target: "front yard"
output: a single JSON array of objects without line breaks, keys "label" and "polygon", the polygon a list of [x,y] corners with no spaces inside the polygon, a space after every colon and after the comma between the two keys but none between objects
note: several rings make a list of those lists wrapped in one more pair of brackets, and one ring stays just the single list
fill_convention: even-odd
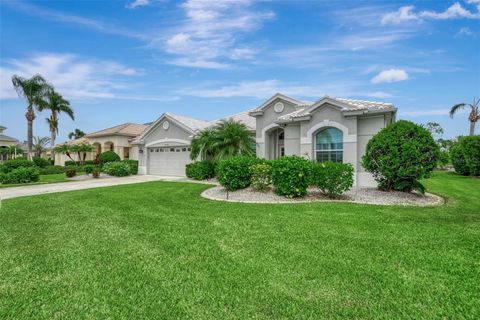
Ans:
[{"label": "front yard", "polygon": [[383,318],[387,319],[410,318],[479,318],[480,284],[480,179],[439,172],[425,182],[428,191],[445,196],[446,204],[439,207],[412,207],[363,205],[347,203],[315,203],[275,205],[226,203],[202,199],[199,194],[209,186],[191,183],[155,182],[20,198],[3,201],[0,218],[0,318],[112,318],[117,319],[148,318],[234,319],[245,318],[312,318]]},{"label": "front yard", "polygon": [[41,175],[39,177],[39,181],[35,182],[28,183],[14,184],[0,184],[0,188],[6,188],[22,186],[31,185],[46,184],[62,182],[66,182],[71,181],[66,177],[64,173],[59,173],[61,174],[57,174]]}]

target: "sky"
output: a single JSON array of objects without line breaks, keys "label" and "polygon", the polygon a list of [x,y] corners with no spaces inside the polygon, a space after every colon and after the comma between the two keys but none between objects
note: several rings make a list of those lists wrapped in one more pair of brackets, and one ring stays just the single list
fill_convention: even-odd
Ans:
[{"label": "sky", "polygon": [[[28,77],[38,73],[44,76],[71,104],[75,112],[75,122],[64,115],[60,117],[58,142],[66,140],[68,133],[77,127],[88,133],[127,122],[144,123],[155,121],[164,111],[206,120],[211,120],[257,107],[277,92],[302,100],[315,101],[324,96],[391,102],[398,108],[398,117],[419,123],[438,122],[444,129],[444,139],[468,134],[467,110],[451,119],[447,114],[453,104],[480,98],[480,0],[436,1],[327,1],[184,0],[47,1],[0,0],[0,125],[8,127],[4,134],[26,140],[27,125],[25,117],[26,103],[18,96],[11,83],[12,74]],[[50,136],[45,119],[50,114],[42,111],[34,122],[34,136]]]}]

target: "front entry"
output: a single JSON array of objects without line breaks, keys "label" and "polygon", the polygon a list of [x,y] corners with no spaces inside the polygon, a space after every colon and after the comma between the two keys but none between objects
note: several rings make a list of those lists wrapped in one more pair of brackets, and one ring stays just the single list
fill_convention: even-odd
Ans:
[{"label": "front entry", "polygon": [[285,155],[285,134],[283,129],[281,128],[276,128],[268,133],[269,137],[268,150],[269,159],[276,159]]},{"label": "front entry", "polygon": [[185,176],[185,166],[191,162],[190,157],[190,147],[184,146],[179,146],[175,147],[154,147],[148,148],[148,161],[147,174],[170,176]]}]

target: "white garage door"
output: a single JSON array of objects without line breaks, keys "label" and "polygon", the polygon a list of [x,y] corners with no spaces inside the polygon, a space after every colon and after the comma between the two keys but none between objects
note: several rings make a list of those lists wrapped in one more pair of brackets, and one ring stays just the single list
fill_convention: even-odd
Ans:
[{"label": "white garage door", "polygon": [[181,146],[179,147],[162,147],[148,148],[148,157],[149,155],[147,173],[154,175],[177,176],[185,176],[185,168],[186,164],[190,163],[190,147]]}]

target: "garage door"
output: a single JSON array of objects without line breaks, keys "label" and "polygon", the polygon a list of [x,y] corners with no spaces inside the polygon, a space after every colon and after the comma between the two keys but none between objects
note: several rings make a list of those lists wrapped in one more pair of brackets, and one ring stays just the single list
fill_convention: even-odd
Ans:
[{"label": "garage door", "polygon": [[154,175],[177,176],[185,176],[185,168],[186,164],[190,163],[190,147],[180,146],[178,147],[162,147],[148,148],[148,157],[149,155],[147,173]]}]

